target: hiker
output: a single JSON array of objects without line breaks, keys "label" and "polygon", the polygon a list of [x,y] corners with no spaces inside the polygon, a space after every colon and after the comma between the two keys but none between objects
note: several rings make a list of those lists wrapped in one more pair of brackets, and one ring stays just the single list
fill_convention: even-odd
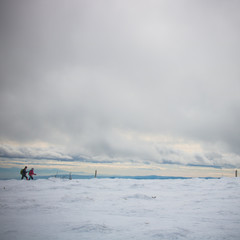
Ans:
[{"label": "hiker", "polygon": [[25,166],[25,168],[21,170],[21,171],[22,178],[20,179],[26,178],[26,180],[28,180],[27,173],[27,166]]},{"label": "hiker", "polygon": [[33,175],[37,175],[34,173],[34,168],[33,168],[29,171],[28,175],[29,173],[29,180],[32,179],[33,181]]}]

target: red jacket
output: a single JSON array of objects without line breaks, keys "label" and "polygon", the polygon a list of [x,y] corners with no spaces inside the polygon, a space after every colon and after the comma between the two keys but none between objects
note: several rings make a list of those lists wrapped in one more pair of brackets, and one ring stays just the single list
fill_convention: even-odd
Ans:
[{"label": "red jacket", "polygon": [[36,175],[32,169],[29,171],[29,176]]}]

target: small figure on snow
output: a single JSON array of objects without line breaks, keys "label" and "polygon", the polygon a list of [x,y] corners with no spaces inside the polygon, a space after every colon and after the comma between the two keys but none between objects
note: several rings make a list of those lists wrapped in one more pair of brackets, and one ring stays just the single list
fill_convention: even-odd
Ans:
[{"label": "small figure on snow", "polygon": [[27,166],[24,166],[26,167],[22,169],[20,173],[21,173],[22,177],[21,179],[26,178],[26,180],[28,180],[27,173]]},{"label": "small figure on snow", "polygon": [[32,179],[33,181],[33,175],[37,175],[34,173],[34,168],[32,168],[29,172],[29,180]]}]

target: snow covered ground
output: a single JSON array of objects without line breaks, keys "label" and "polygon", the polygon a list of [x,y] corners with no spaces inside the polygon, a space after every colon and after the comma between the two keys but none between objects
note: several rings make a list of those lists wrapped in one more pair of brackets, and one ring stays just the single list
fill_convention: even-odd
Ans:
[{"label": "snow covered ground", "polygon": [[106,179],[85,179],[71,180],[52,178],[47,180],[26,181],[14,180],[0,180],[0,240],[42,240],[53,239],[61,240],[80,239],[115,240],[119,239],[170,240],[176,239],[203,240],[209,239],[220,240],[224,239],[231,240],[240,240],[240,178],[207,179],[152,180]]}]

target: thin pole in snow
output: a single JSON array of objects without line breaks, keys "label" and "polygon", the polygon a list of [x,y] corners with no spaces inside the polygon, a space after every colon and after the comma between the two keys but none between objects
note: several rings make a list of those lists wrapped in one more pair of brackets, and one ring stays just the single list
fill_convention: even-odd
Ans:
[{"label": "thin pole in snow", "polygon": [[95,179],[97,176],[97,170],[95,170]]}]

